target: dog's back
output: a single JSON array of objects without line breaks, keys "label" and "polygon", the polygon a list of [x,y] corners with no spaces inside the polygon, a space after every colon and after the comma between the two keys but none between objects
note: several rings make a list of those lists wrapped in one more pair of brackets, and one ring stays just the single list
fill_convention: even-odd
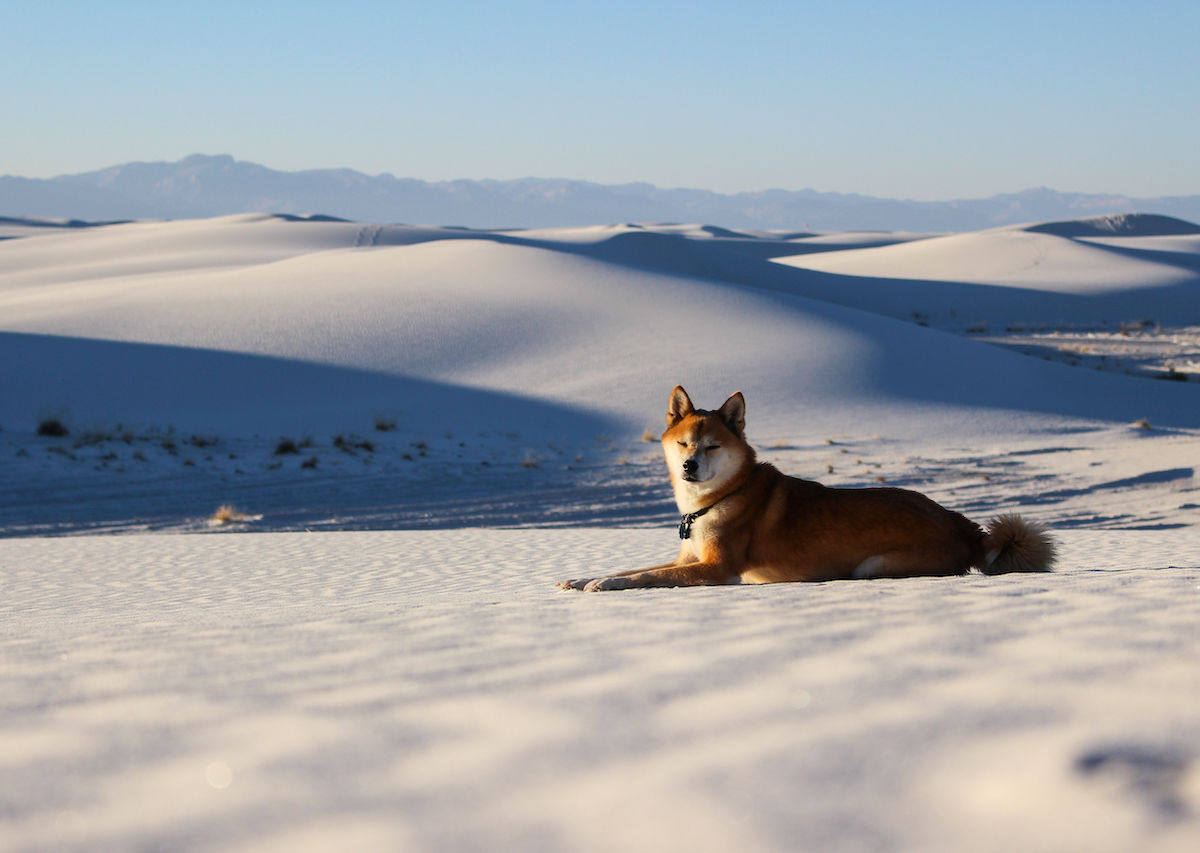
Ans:
[{"label": "dog's back", "polygon": [[746,509],[745,522],[753,526],[743,581],[808,581],[858,577],[961,574],[986,561],[985,533],[978,525],[958,513],[946,509],[920,493],[898,488],[830,488],[815,482],[784,475],[769,465],[760,464],[754,478],[761,482]]}]

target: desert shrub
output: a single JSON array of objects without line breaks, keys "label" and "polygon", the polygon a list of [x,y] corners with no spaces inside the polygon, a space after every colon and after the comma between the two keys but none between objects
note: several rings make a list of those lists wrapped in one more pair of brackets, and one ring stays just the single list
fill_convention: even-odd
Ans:
[{"label": "desert shrub", "polygon": [[274,451],[274,455],[300,454],[300,448],[293,439],[284,437],[279,440]]},{"label": "desert shrub", "polygon": [[37,427],[37,435],[45,437],[64,437],[69,435],[69,430],[59,418],[55,417],[47,417],[40,420]]},{"label": "desert shrub", "polygon": [[301,468],[306,469],[315,469],[318,465],[318,459],[315,455],[307,459],[301,464]]},{"label": "desert shrub", "polygon": [[397,425],[396,420],[378,414],[374,419],[374,427],[377,431],[384,432],[390,431],[395,429]]}]

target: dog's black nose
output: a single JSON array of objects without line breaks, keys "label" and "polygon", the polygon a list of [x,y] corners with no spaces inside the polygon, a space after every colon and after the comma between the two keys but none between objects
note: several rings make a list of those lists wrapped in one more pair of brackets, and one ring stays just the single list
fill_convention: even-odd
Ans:
[{"label": "dog's black nose", "polygon": [[685,474],[694,474],[699,466],[695,459],[687,459],[682,463],[682,467]]}]

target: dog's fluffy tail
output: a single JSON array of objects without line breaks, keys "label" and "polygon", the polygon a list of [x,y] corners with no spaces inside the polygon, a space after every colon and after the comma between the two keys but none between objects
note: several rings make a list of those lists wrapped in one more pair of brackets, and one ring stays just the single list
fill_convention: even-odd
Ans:
[{"label": "dog's fluffy tail", "polygon": [[1045,525],[1011,514],[994,517],[986,526],[984,544],[986,556],[980,571],[989,575],[1017,572],[1042,572],[1051,571],[1057,554],[1057,543]]}]

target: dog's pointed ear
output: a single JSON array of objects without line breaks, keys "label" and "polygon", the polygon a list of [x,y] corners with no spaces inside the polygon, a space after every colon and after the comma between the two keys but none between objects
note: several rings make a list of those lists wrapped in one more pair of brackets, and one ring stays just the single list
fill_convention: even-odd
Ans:
[{"label": "dog's pointed ear", "polygon": [[680,386],[675,386],[669,398],[667,417],[668,428],[673,426],[681,420],[694,412],[694,407],[686,391]]},{"label": "dog's pointed ear", "polygon": [[732,432],[739,437],[744,437],[745,423],[745,401],[743,395],[739,390],[729,397],[719,410],[719,415]]}]

